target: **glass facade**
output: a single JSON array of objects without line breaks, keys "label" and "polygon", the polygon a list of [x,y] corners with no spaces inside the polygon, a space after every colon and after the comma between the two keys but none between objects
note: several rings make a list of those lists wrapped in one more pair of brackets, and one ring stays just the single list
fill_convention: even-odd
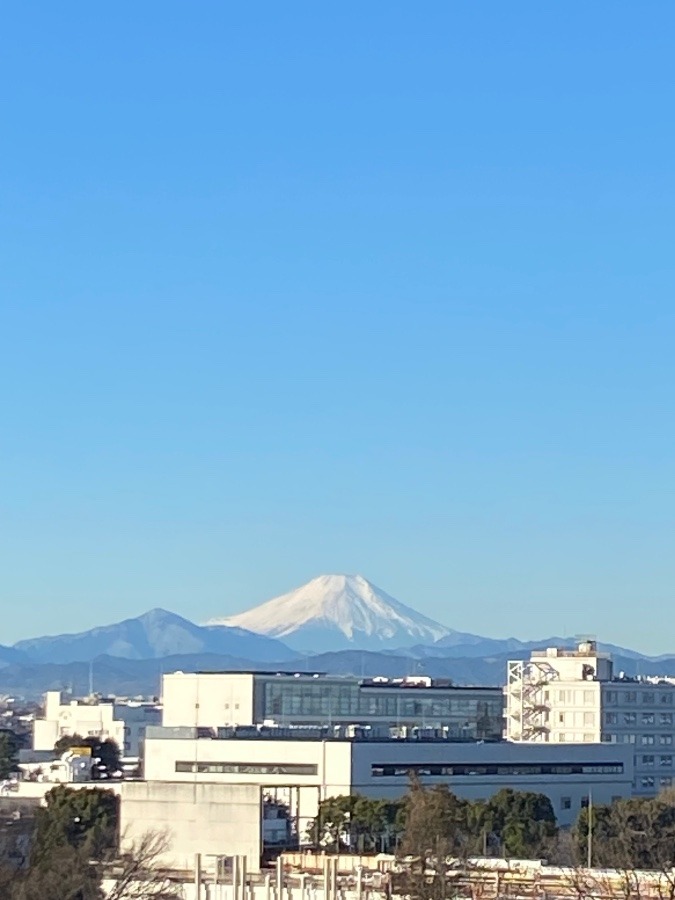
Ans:
[{"label": "glass facade", "polygon": [[500,739],[502,735],[503,703],[501,693],[496,688],[494,692],[465,688],[371,687],[347,680],[343,683],[318,679],[312,682],[301,680],[295,681],[280,679],[264,680],[260,686],[262,693],[262,717],[283,725],[308,723],[330,725],[341,723],[379,725],[386,727],[416,726],[430,728],[447,728],[451,737],[469,740]]}]

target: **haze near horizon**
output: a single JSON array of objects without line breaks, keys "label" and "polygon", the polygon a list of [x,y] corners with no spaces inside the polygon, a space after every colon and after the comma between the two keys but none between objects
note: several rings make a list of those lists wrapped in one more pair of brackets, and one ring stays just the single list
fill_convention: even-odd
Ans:
[{"label": "haze near horizon", "polygon": [[459,8],[436,2],[418,11],[405,4],[224,8],[214,3],[59,7],[41,2],[4,11],[1,59],[5,132],[0,203],[0,600],[4,611],[0,643],[110,623],[160,605],[196,621],[234,614],[297,587],[322,572],[360,572],[400,600],[450,628],[496,637],[586,633],[651,654],[675,651],[662,619],[675,585],[672,404],[674,151],[672,34],[675,8],[660,1],[645,11],[628,4]]}]

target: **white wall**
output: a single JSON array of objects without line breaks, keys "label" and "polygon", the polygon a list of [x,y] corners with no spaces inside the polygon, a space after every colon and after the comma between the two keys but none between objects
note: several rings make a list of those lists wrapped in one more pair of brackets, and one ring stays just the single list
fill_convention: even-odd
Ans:
[{"label": "white wall", "polygon": [[45,717],[35,719],[33,730],[33,750],[50,751],[61,736],[78,734],[83,737],[94,737],[115,740],[123,755],[138,756],[146,724],[158,724],[161,717],[160,711],[155,707],[147,705],[105,702],[85,702],[74,700],[63,703],[60,692],[55,691],[45,694]]},{"label": "white wall", "polygon": [[254,723],[254,675],[245,673],[240,674],[210,673],[206,674],[174,672],[163,676],[162,683],[163,714],[162,724],[168,727],[187,726],[216,728],[234,724],[245,725]]},{"label": "white wall", "polygon": [[84,703],[73,700],[67,703],[61,703],[61,695],[57,692],[47,692],[44,718],[39,718],[34,721],[33,750],[52,750],[56,741],[62,736],[78,734],[83,737],[95,736],[103,739],[110,738],[116,741],[120,748],[124,748],[124,722],[114,720],[114,705],[110,703]]},{"label": "white wall", "polygon": [[123,845],[128,847],[142,838],[147,831],[164,832],[170,845],[161,863],[180,869],[192,869],[196,853],[219,855],[246,855],[249,872],[259,871],[261,847],[261,791],[257,785],[194,784],[128,782],[121,784],[121,830]]}]

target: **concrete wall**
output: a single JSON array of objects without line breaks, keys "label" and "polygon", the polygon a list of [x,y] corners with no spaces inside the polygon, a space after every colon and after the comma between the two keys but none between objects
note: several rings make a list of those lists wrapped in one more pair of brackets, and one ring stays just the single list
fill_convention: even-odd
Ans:
[{"label": "concrete wall", "polygon": [[[148,781],[204,782],[223,783],[255,783],[268,786],[297,785],[312,785],[320,788],[324,797],[348,791],[351,783],[351,742],[343,741],[213,739],[174,739],[154,738],[151,729],[145,744],[144,778]],[[214,766],[221,762],[230,768],[239,767],[238,771],[215,771]]]},{"label": "concrete wall", "polygon": [[235,724],[245,725],[254,723],[254,675],[245,673],[240,674],[210,673],[206,676],[195,673],[174,672],[163,676],[162,683],[163,715],[162,724],[168,727],[187,726],[216,728]]},{"label": "concrete wall", "polygon": [[180,869],[192,869],[196,852],[205,855],[239,855],[247,857],[248,871],[259,872],[261,848],[261,791],[257,785],[235,785],[129,782],[121,784],[121,829],[123,844],[127,847],[140,839],[148,831],[166,832],[169,847],[161,863]]}]

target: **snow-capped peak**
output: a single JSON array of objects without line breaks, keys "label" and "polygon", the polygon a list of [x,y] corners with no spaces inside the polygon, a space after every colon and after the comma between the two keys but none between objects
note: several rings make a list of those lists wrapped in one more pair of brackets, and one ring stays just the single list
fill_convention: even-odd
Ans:
[{"label": "snow-capped peak", "polygon": [[282,638],[290,646],[305,652],[315,652],[353,647],[372,650],[408,646],[420,643],[430,643],[448,634],[450,630],[411,609],[387,594],[360,575],[321,575],[297,589],[240,614],[210,623],[236,626],[270,637]]}]

